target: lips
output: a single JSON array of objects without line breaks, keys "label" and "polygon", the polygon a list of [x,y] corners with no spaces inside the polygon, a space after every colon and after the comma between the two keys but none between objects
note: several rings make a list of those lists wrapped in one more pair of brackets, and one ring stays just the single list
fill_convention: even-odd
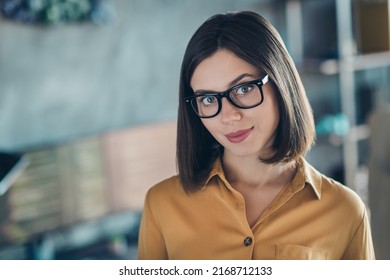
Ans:
[{"label": "lips", "polygon": [[225,135],[226,138],[232,143],[240,143],[244,141],[250,134],[251,133],[253,128],[248,128],[250,129],[239,130]]}]

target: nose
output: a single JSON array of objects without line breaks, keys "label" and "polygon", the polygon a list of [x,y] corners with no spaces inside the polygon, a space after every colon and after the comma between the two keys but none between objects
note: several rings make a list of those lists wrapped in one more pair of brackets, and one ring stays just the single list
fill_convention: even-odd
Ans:
[{"label": "nose", "polygon": [[224,124],[231,124],[241,119],[241,113],[240,109],[235,106],[229,102],[226,98],[222,98],[221,103],[222,101],[222,107],[220,112],[220,116],[221,120]]}]

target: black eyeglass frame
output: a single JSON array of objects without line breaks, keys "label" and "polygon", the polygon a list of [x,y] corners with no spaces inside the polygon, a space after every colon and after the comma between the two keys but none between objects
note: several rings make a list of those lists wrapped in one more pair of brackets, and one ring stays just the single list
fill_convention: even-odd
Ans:
[{"label": "black eyeglass frame", "polygon": [[[267,73],[263,78],[242,83],[234,86],[235,87],[230,88],[223,92],[217,93],[219,92],[213,93],[204,93],[187,97],[185,98],[185,102],[191,104],[191,106],[197,115],[201,118],[210,118],[214,117],[219,114],[222,109],[222,98],[226,98],[231,104],[241,109],[250,109],[259,106],[264,100],[264,94],[262,88],[262,86],[266,84],[270,79]],[[257,103],[253,105],[249,106],[243,106],[236,104],[232,98],[230,97],[230,93],[236,89],[249,84],[255,84],[259,89],[261,97],[261,100]],[[218,102],[218,109],[216,113],[210,116],[203,116],[199,115],[197,109],[193,103],[193,100],[200,97],[204,97],[205,96],[212,96],[217,98]]]}]

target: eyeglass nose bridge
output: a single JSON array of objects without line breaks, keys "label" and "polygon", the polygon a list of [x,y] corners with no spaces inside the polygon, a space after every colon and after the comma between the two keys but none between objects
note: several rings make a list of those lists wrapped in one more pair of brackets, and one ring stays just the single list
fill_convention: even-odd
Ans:
[{"label": "eyeglass nose bridge", "polygon": [[233,105],[234,108],[240,108],[240,106],[234,102],[235,101],[231,98],[230,93],[235,89],[230,89],[226,91],[215,96],[218,100],[218,109],[216,115],[218,115],[222,110],[222,99],[225,98],[228,100],[231,105]]}]

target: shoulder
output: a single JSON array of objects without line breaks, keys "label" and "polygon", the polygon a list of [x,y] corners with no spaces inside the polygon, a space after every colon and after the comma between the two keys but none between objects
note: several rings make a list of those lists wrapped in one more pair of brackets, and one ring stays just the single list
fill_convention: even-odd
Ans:
[{"label": "shoulder", "polygon": [[186,195],[179,178],[176,174],[175,176],[170,177],[163,180],[159,182],[153,186],[149,189],[146,195],[146,200],[156,202],[160,200],[161,201],[162,200],[166,201],[172,199],[173,197],[182,196]]},{"label": "shoulder", "polygon": [[361,197],[352,189],[329,177],[322,174],[323,183],[322,188],[323,186],[324,195],[328,195],[332,197],[337,201],[343,202],[351,207],[364,211],[365,205]]},{"label": "shoulder", "polygon": [[321,201],[337,209],[341,209],[346,211],[351,214],[353,213],[357,214],[357,216],[362,218],[365,214],[366,208],[365,204],[360,196],[354,190],[347,186],[325,175],[317,170],[309,163],[305,162],[305,170],[306,182],[310,184],[319,196]]}]

